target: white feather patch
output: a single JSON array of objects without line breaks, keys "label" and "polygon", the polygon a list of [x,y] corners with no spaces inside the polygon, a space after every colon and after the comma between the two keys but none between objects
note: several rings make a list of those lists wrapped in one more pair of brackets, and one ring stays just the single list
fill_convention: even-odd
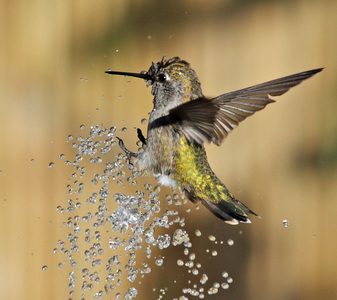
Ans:
[{"label": "white feather patch", "polygon": [[239,223],[239,221],[235,219],[230,219],[232,220],[225,220],[224,222],[231,225],[238,225]]},{"label": "white feather patch", "polygon": [[168,175],[160,174],[156,176],[157,178],[157,179],[161,185],[166,186],[173,187],[177,187],[177,182],[169,176]]}]

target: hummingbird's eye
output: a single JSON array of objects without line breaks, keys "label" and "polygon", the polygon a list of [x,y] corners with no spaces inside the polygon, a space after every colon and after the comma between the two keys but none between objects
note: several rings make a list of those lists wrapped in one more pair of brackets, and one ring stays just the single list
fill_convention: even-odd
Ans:
[{"label": "hummingbird's eye", "polygon": [[159,73],[157,77],[157,80],[160,82],[164,82],[169,80],[169,76],[165,73]]}]

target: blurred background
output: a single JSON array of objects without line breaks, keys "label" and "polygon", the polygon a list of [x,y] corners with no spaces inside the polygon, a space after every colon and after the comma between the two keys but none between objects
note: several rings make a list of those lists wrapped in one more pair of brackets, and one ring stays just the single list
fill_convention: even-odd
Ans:
[{"label": "blurred background", "polygon": [[[1,147],[0,155],[0,298],[9,300],[24,299],[67,299],[67,272],[56,267],[58,260],[52,253],[57,240],[66,235],[55,207],[66,200],[66,183],[69,173],[58,159],[60,152],[71,156],[72,150],[66,142],[68,134],[78,134],[80,125],[102,124],[106,126],[129,127],[124,140],[132,148],[137,140],[134,127],[146,128],[140,121],[152,108],[151,93],[142,80],[120,77],[111,78],[103,72],[109,68],[136,72],[148,69],[152,61],[158,61],[164,56],[179,56],[190,62],[199,76],[205,95],[214,96],[218,94],[316,67],[327,67],[324,71],[279,98],[277,102],[246,121],[228,137],[222,147],[206,146],[210,164],[235,196],[263,217],[253,219],[253,224],[234,227],[225,225],[203,209],[194,212],[187,223],[188,230],[202,229],[206,236],[208,231],[220,238],[233,238],[235,244],[222,255],[205,263],[210,269],[209,273],[226,269],[235,280],[230,289],[208,297],[214,299],[256,300],[337,299],[337,204],[337,58],[337,2],[328,0],[258,1],[233,0],[193,1],[117,0],[79,1],[1,0],[0,5],[0,112]],[[157,283],[160,288],[167,278],[177,276],[164,267],[150,274],[137,299],[155,299],[152,289]],[[207,238],[193,241],[197,249],[207,248]],[[48,271],[43,273],[40,267],[48,264]],[[47,168],[50,161],[55,162],[55,168]],[[281,222],[288,219],[289,225],[286,229]]]}]

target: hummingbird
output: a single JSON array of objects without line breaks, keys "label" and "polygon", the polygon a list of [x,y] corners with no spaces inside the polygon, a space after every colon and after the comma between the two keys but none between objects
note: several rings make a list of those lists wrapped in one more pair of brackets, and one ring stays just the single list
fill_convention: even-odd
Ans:
[{"label": "hummingbird", "polygon": [[314,69],[284,77],[223,94],[213,98],[206,98],[202,91],[200,82],[197,75],[188,62],[177,57],[168,59],[164,58],[160,61],[152,64],[148,70],[136,73],[107,70],[106,74],[137,77],[146,81],[147,85],[152,87],[151,92],[153,96],[153,108],[150,113],[146,139],[138,129],[138,137],[143,143],[141,150],[136,153],[127,149],[121,138],[118,143],[129,159],[134,158],[139,169],[152,173],[161,185],[180,188],[193,203],[200,202],[216,216],[228,224],[251,223],[249,216],[257,214],[233,196],[222,181],[215,175],[208,162],[204,146],[205,143],[213,143],[219,146],[229,133],[244,120],[269,104],[275,102],[271,97],[280,96],[306,79],[321,71],[323,68]]}]

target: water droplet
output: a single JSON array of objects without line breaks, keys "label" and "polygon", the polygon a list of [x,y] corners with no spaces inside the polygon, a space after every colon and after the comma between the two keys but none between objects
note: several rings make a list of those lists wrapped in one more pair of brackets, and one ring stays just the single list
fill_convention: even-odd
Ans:
[{"label": "water droplet", "polygon": [[121,132],[127,132],[127,127],[122,127],[121,130]]},{"label": "water droplet", "polygon": [[179,245],[185,243],[187,243],[189,241],[189,237],[186,231],[181,229],[176,229],[173,235],[173,239],[172,243],[174,246]]},{"label": "water droplet", "polygon": [[125,295],[125,300],[131,300],[131,299],[136,297],[138,292],[136,288],[132,287],[133,288],[129,288],[129,289]]},{"label": "water droplet", "polygon": [[216,239],[217,238],[213,235],[209,235],[208,238],[210,241],[214,242]]},{"label": "water droplet", "polygon": [[195,234],[198,238],[199,237],[202,235],[201,231],[197,229],[196,231],[195,229]]},{"label": "water droplet", "polygon": [[161,257],[155,260],[155,264],[158,266],[162,266],[164,262],[164,259]]},{"label": "water droplet", "polygon": [[60,205],[56,207],[56,209],[59,213],[63,213],[64,211],[64,210]]},{"label": "water droplet", "polygon": [[220,288],[220,284],[218,282],[214,282],[213,285],[213,287],[218,288],[216,289]]},{"label": "water droplet", "polygon": [[222,272],[222,277],[225,278],[229,277],[228,276],[228,273],[225,271]]},{"label": "water droplet", "polygon": [[218,254],[216,250],[212,250],[211,254],[213,255],[211,256],[217,256],[217,254]]},{"label": "water droplet", "polygon": [[189,258],[191,261],[195,260],[196,256],[195,253],[191,253],[189,256]]},{"label": "water droplet", "polygon": [[141,123],[142,125],[146,125],[147,124],[147,120],[148,119],[145,118],[141,119]]},{"label": "water droplet", "polygon": [[286,219],[285,218],[282,222],[284,228],[288,228],[289,226],[289,221]]},{"label": "water droplet", "polygon": [[225,290],[229,288],[229,284],[225,282],[221,284],[222,289],[226,289]]},{"label": "water droplet", "polygon": [[49,168],[53,168],[55,165],[55,163],[53,162],[49,162],[48,167]]},{"label": "water droplet", "polygon": [[208,280],[208,278],[207,274],[203,273],[205,274],[202,274],[200,281],[200,283],[204,285]]},{"label": "water droplet", "polygon": [[198,275],[199,274],[199,270],[195,268],[193,269],[192,270],[192,274],[194,275]]},{"label": "water droplet", "polygon": [[179,266],[183,266],[184,264],[183,260],[179,259],[177,261],[177,265]]},{"label": "water droplet", "polygon": [[84,130],[85,129],[85,125],[83,124],[80,125],[80,130]]},{"label": "water droplet", "polygon": [[41,269],[41,270],[45,272],[46,271],[48,270],[48,266],[47,265],[43,265]]},{"label": "water droplet", "polygon": [[157,242],[159,249],[164,249],[170,246],[170,243],[171,239],[169,235],[167,234],[163,234],[165,235],[159,235],[158,239],[157,237]]},{"label": "water droplet", "polygon": [[228,238],[227,243],[229,246],[233,246],[234,244],[234,240],[230,239],[229,240]]},{"label": "water droplet", "polygon": [[208,294],[210,295],[219,293],[218,292],[218,288],[212,287],[210,289],[209,287]]}]

